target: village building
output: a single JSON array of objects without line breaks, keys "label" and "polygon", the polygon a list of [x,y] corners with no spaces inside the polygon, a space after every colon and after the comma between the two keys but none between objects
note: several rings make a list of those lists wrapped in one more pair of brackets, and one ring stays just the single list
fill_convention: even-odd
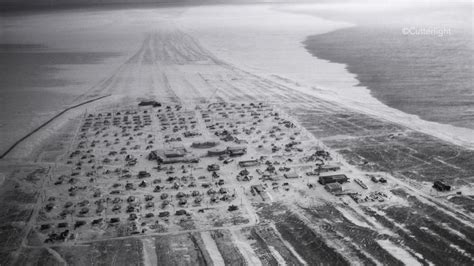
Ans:
[{"label": "village building", "polygon": [[341,169],[340,166],[334,165],[321,165],[319,168],[319,170],[320,172],[324,172],[337,171]]},{"label": "village building", "polygon": [[247,167],[258,166],[260,164],[258,160],[246,160],[244,161],[239,161],[239,163],[238,163],[240,167]]},{"label": "village building", "polygon": [[271,164],[266,168],[266,172],[267,171],[271,173],[275,172],[276,170],[276,168],[272,165]]},{"label": "village building", "polygon": [[251,192],[254,193],[259,194],[264,192],[265,190],[265,188],[261,185],[252,185],[251,188]]},{"label": "village building", "polygon": [[198,148],[205,149],[214,147],[218,145],[220,143],[217,141],[200,141],[196,142],[193,142],[191,145],[192,148]]},{"label": "village building", "polygon": [[323,185],[331,183],[339,183],[341,184],[349,181],[346,175],[342,174],[337,174],[339,175],[334,175],[320,176],[318,182]]},{"label": "village building", "polygon": [[148,156],[149,161],[150,160],[155,160],[159,163],[161,164],[184,163],[198,163],[200,159],[191,154],[183,147],[174,147],[168,149],[152,151]]},{"label": "village building", "polygon": [[338,193],[342,192],[342,188],[341,184],[337,183],[330,183],[324,186],[326,187],[324,187],[328,192],[333,193]]},{"label": "village building", "polygon": [[285,173],[284,176],[285,178],[290,179],[296,179],[300,177],[296,172],[292,171],[291,172]]},{"label": "village building", "polygon": [[434,188],[439,191],[449,191],[451,190],[451,186],[446,184],[442,181],[440,180],[438,180],[434,182],[433,187]]},{"label": "village building", "polygon": [[239,175],[244,176],[249,175],[250,174],[248,170],[246,169],[244,169],[240,171],[239,174]]},{"label": "village building", "polygon": [[227,150],[230,156],[241,156],[245,154],[246,154],[246,148],[244,147],[228,147]]},{"label": "village building", "polygon": [[243,176],[238,176],[237,180],[242,181],[248,182],[252,180],[253,178],[253,176],[247,175]]},{"label": "village building", "polygon": [[162,104],[158,102],[153,100],[150,100],[146,101],[142,101],[137,105],[142,106],[147,106],[160,107],[161,105]]},{"label": "village building", "polygon": [[227,154],[227,149],[223,148],[216,148],[208,150],[208,156],[219,156]]},{"label": "village building", "polygon": [[216,171],[220,170],[220,166],[216,164],[210,164],[212,165],[208,165],[207,168],[208,171]]},{"label": "village building", "polygon": [[183,133],[184,137],[188,138],[192,137],[199,136],[202,134],[198,132],[187,131]]}]

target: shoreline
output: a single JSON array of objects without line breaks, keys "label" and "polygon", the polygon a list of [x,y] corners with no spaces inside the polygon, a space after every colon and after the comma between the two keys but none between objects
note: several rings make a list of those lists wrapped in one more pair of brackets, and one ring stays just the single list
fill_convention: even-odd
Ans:
[{"label": "shoreline", "polygon": [[[310,35],[326,33],[354,26],[353,24],[318,18],[308,14],[295,13],[284,11],[284,6],[266,5],[234,6],[215,6],[224,13],[213,17],[202,11],[207,10],[211,13],[216,13],[212,7],[191,7],[184,10],[182,14],[178,12],[171,16],[157,21],[177,24],[215,55],[220,60],[297,90],[340,105],[349,107],[353,110],[367,114],[408,127],[414,130],[422,132],[460,146],[474,150],[474,139],[468,136],[474,136],[474,130],[460,128],[440,123],[425,121],[414,115],[407,114],[389,107],[370,95],[370,90],[365,87],[358,86],[357,76],[347,71],[344,64],[334,63],[311,56],[303,46],[301,42]],[[235,17],[247,15],[248,21],[236,24]],[[157,14],[164,8],[141,11],[148,15]],[[230,33],[225,30],[228,25],[236,31]],[[139,44],[127,42],[127,47],[134,47]],[[189,24],[197,19],[200,19],[200,23]],[[107,73],[114,73],[115,69],[109,69]],[[238,8],[240,13],[232,14]],[[252,27],[256,23],[262,27]],[[96,87],[93,83],[86,87]],[[159,28],[163,26],[155,26],[151,28]],[[247,49],[254,45],[255,49]],[[64,18],[64,13],[58,15]],[[189,15],[191,21],[186,21]],[[267,18],[259,23],[262,18]],[[117,65],[115,61],[111,65]],[[82,46],[77,47],[85,50]]]},{"label": "shoreline", "polygon": [[[254,62],[277,67],[272,72],[258,65],[239,67],[216,53],[181,28],[175,16],[153,27],[143,36],[134,36],[138,47],[117,69],[110,65],[107,78],[83,94],[82,101],[104,95],[110,96],[70,110],[52,121],[21,144],[0,163],[0,176],[5,173],[5,181],[0,187],[0,204],[6,211],[1,220],[4,230],[0,264],[37,264],[44,261],[89,264],[97,260],[102,264],[149,262],[155,259],[171,265],[194,261],[200,265],[209,265],[216,261],[251,265],[270,263],[314,265],[318,263],[401,264],[412,252],[420,255],[408,259],[443,264],[472,261],[472,220],[467,208],[472,192],[469,188],[474,176],[474,152],[402,126],[346,108],[335,94],[295,82],[303,67],[311,67],[312,58],[302,49],[294,49],[295,41],[306,29],[294,35],[285,34],[299,24],[272,30],[275,16],[265,13],[270,19],[263,23],[263,33],[240,27],[241,22],[235,21],[209,34],[217,35],[229,32],[239,38],[249,33],[254,35],[235,44],[254,46],[263,58],[242,57],[241,63]],[[445,179],[454,188],[442,197],[432,193],[432,180]],[[281,58],[271,58],[287,50],[287,63],[296,68],[288,72],[288,64],[279,65]],[[241,47],[230,52],[234,59],[247,51]],[[451,202],[449,193],[458,193],[462,202]],[[199,14],[190,20],[201,24],[205,14]],[[332,77],[339,82],[340,68],[337,64]],[[306,74],[324,72],[322,68],[310,68]],[[276,55],[265,44],[276,39],[274,46]],[[139,12],[144,24],[150,24],[150,18]],[[251,19],[246,26],[260,28]],[[234,42],[225,35],[220,35],[220,40]],[[334,191],[328,183],[336,182],[338,189]],[[93,35],[99,34],[92,21]],[[106,28],[106,37],[113,28]],[[146,12],[156,17],[157,12]],[[388,240],[381,244],[376,239]]]},{"label": "shoreline", "polygon": [[[186,30],[219,58],[228,63],[274,80],[273,76],[281,76],[289,81],[285,85],[323,99],[348,107],[354,110],[380,118],[438,138],[456,145],[463,146],[470,149],[474,149],[474,130],[425,120],[416,115],[409,114],[388,106],[373,96],[367,87],[357,85],[360,83],[356,75],[347,71],[347,65],[333,62],[312,56],[301,44],[307,37],[326,33],[353,26],[352,24],[324,19],[307,14],[298,14],[281,8],[263,5],[250,7],[246,13],[249,21],[239,27],[243,28],[230,33],[220,32],[220,25],[233,22],[231,7],[217,17],[203,16],[203,12],[213,12],[208,9],[204,11],[199,8],[189,9],[185,17],[181,18],[181,24]],[[262,28],[268,31],[273,30],[278,31],[274,35],[268,34],[264,37],[258,30],[246,26],[259,20],[264,21]],[[188,16],[192,17],[197,15],[204,17],[199,28],[186,22]],[[291,21],[291,23],[277,25],[277,21]],[[218,31],[219,38],[215,38],[210,32]],[[257,49],[241,49],[250,44]],[[261,14],[265,19],[261,17],[254,17],[256,13]],[[275,28],[271,27],[272,23],[276,24]],[[203,25],[208,28],[202,29]],[[284,58],[280,55],[285,54]]]},{"label": "shoreline", "polygon": [[[345,65],[348,72],[355,75],[359,82],[357,86],[368,88],[371,96],[390,107],[408,114],[419,116],[423,120],[463,128],[474,129],[472,110],[474,99],[467,91],[472,75],[465,72],[462,66],[470,64],[467,46],[466,32],[441,40],[424,37],[405,37],[398,32],[398,28],[391,26],[382,29],[359,25],[355,27],[343,29],[320,35],[310,35],[304,41],[305,48],[312,56]],[[442,49],[451,49],[455,44],[460,46],[459,54],[447,55],[442,53]],[[411,62],[411,56],[418,56],[417,62]],[[426,46],[431,48],[424,52],[420,51]],[[386,50],[394,50],[389,55]],[[351,45],[347,44],[347,40],[351,40]],[[459,60],[459,65],[453,62]],[[377,42],[371,41],[378,38]],[[442,45],[436,43],[441,41]]]}]

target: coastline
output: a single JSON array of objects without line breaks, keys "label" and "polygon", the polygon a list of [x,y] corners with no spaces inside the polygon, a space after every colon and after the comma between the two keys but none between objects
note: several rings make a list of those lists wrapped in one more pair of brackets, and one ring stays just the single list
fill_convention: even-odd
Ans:
[{"label": "coastline", "polygon": [[[293,89],[352,109],[367,114],[378,117],[439,138],[454,144],[474,150],[474,130],[466,129],[438,123],[425,121],[414,115],[410,115],[388,107],[372,96],[370,90],[362,86],[358,86],[359,82],[357,76],[347,71],[347,65],[331,62],[311,56],[304,47],[302,43],[309,35],[323,34],[355,26],[348,23],[319,18],[312,15],[287,11],[280,6],[266,5],[230,6],[194,7],[184,9],[172,8],[171,13],[161,18],[157,18],[156,14],[163,14],[169,9],[133,10],[133,14],[141,14],[142,19],[129,25],[129,20],[122,21],[118,27],[125,26],[130,29],[136,30],[131,39],[140,39],[144,33],[162,28],[164,24],[175,24],[191,35],[218,58],[240,68],[264,77]],[[103,29],[109,29],[109,22],[118,21],[125,11],[100,11],[92,14],[80,13],[79,17],[86,19],[99,19],[101,14],[112,15],[107,19],[101,19],[99,26],[90,22],[80,34],[72,39],[56,43],[48,39],[55,36],[53,32],[41,37],[34,33],[35,28],[22,28],[19,34],[31,35],[28,39],[34,39],[56,49],[68,47],[70,51],[91,52],[104,52],[101,41],[97,40],[90,43],[76,41],[82,37]],[[75,86],[87,90],[95,87],[98,82],[113,73],[120,64],[119,60],[129,55],[141,44],[131,40],[126,40],[121,44],[113,43],[110,48],[115,52],[122,52],[121,56],[108,60],[92,68],[99,71],[87,71],[87,75],[79,76],[84,85]],[[70,13],[66,12],[50,18],[40,14],[26,17],[28,22],[36,24],[44,20],[52,25],[53,20],[67,20]],[[92,65],[65,66],[58,75],[72,76],[82,70],[90,68]],[[12,137],[25,130],[11,130],[4,134],[4,140],[11,139],[11,143],[2,143],[6,148],[19,138]],[[69,28],[54,24],[52,30],[62,33]],[[116,39],[123,37],[122,32],[113,32]],[[43,116],[44,122],[57,112],[51,111],[51,115]],[[33,123],[22,127],[34,128],[38,125]],[[150,22],[155,22],[153,26],[141,27]],[[72,95],[83,94],[76,90]],[[244,16],[245,21],[235,21]],[[39,114],[30,113],[33,118]],[[54,88],[44,89],[53,92]],[[12,21],[21,21],[18,17]]]},{"label": "coastline", "polygon": [[[474,106],[474,96],[471,89],[472,79],[471,71],[467,71],[472,64],[472,48],[468,48],[470,34],[465,31],[456,29],[453,35],[444,37],[432,36],[407,36],[401,33],[400,28],[395,26],[377,27],[359,25],[355,27],[334,31],[326,34],[310,36],[303,42],[308,52],[313,56],[346,65],[348,72],[356,74],[361,86],[369,88],[372,96],[378,99],[386,105],[409,114],[417,115],[424,120],[465,128],[474,129],[474,117],[472,113]],[[446,53],[454,49],[458,49],[457,53]]]},{"label": "coastline", "polygon": [[[268,11],[267,7],[219,8],[222,14],[211,8],[212,15],[196,9],[153,23],[160,10],[149,10],[133,15],[141,32],[132,37],[123,29],[112,26],[98,29],[93,26],[82,31],[94,36],[123,38],[136,48],[122,61],[107,65],[107,72],[97,74],[106,78],[76,98],[76,106],[70,106],[21,143],[0,161],[0,207],[6,211],[0,219],[3,229],[0,244],[0,264],[24,265],[45,262],[68,264],[115,264],[118,260],[128,264],[160,261],[168,265],[190,263],[208,265],[216,262],[241,265],[274,264],[361,264],[366,265],[415,263],[447,265],[472,261],[474,234],[472,211],[467,208],[472,201],[474,174],[474,152],[431,136],[379,118],[379,114],[368,115],[356,108],[367,108],[366,113],[376,110],[374,106],[344,104],[333,84],[349,89],[357,79],[338,64],[311,57],[298,41],[314,30],[321,32],[344,26],[329,21]],[[452,190],[441,195],[432,192],[433,181],[442,179],[452,186]],[[359,90],[348,91],[361,98],[347,100],[366,102],[365,94],[357,95]],[[100,48],[85,41],[84,49],[88,51]],[[235,21],[235,11],[249,21]],[[223,20],[207,20],[216,14],[223,15]],[[339,182],[338,190],[328,189],[333,182]]]},{"label": "coastline", "polygon": [[[284,85],[299,91],[348,107],[353,110],[374,116],[433,136],[448,142],[474,150],[474,130],[435,122],[425,121],[416,115],[408,114],[386,105],[371,95],[371,91],[366,86],[360,86],[356,75],[347,71],[347,65],[328,61],[313,56],[304,48],[302,43],[308,36],[322,34],[344,28],[350,27],[355,25],[344,22],[332,21],[305,14],[299,14],[279,8],[258,5],[249,7],[238,15],[246,15],[246,21],[232,32],[227,32],[223,30],[229,24],[234,22],[233,7],[220,7],[221,13],[213,16],[205,16],[206,12],[213,13],[211,8],[206,9],[194,8],[187,11],[185,16],[181,17],[179,21],[182,27],[199,41],[205,47],[226,62],[281,83],[283,79],[274,77],[283,77],[288,80]],[[193,25],[189,19],[197,16],[203,18],[199,25]],[[256,23],[260,23],[260,27],[250,27]],[[264,30],[268,34],[261,34]]]}]

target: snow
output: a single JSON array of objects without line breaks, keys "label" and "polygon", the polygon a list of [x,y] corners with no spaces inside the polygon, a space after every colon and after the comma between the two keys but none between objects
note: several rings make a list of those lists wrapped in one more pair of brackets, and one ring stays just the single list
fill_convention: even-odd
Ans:
[{"label": "snow", "polygon": [[268,247],[271,252],[273,256],[277,261],[279,265],[286,265],[286,261],[285,260],[277,250],[272,246],[268,246]]},{"label": "snow", "polygon": [[144,265],[148,266],[149,265],[157,265],[157,258],[156,254],[154,238],[144,238],[140,241],[142,241],[143,249],[143,259]]},{"label": "snow", "polygon": [[220,265],[225,265],[224,259],[219,251],[217,246],[215,242],[212,238],[209,231],[204,231],[202,232],[201,233],[201,237],[210,256],[212,261],[213,265],[219,266]]},{"label": "snow", "polygon": [[340,213],[347,219],[353,223],[358,226],[369,228],[371,228],[371,226],[364,221],[360,220],[350,213],[349,212],[349,211],[344,208],[337,208]]},{"label": "snow", "polygon": [[406,265],[411,265],[409,266],[418,265],[422,265],[418,260],[405,250],[395,245],[395,244],[388,240],[377,240],[377,243],[383,248],[389,252],[396,258],[401,261]]},{"label": "snow", "polygon": [[262,265],[260,260],[257,256],[252,248],[244,236],[237,230],[236,230],[231,231],[231,232],[234,243],[247,262],[247,265]]},{"label": "snow", "polygon": [[307,36],[326,33],[341,28],[355,26],[346,22],[328,20],[305,14],[293,13],[299,8],[295,3],[286,13],[284,8],[276,8],[270,5],[232,6],[198,7],[188,9],[177,21],[182,28],[196,38],[205,47],[220,59],[255,74],[264,76],[276,82],[291,81],[283,84],[293,89],[331,101],[340,103],[355,110],[401,124],[409,128],[429,134],[453,143],[474,149],[474,130],[465,128],[425,121],[415,115],[410,115],[389,107],[370,95],[370,91],[365,87],[359,86],[355,75],[348,72],[345,65],[330,62],[313,57],[307,52],[301,43]]}]

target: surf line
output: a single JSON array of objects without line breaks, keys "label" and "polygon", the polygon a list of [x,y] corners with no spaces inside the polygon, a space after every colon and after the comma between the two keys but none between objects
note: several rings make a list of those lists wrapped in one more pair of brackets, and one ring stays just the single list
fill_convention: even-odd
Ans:
[{"label": "surf line", "polygon": [[65,109],[37,127],[37,128],[30,132],[20,139],[18,140],[8,149],[1,155],[0,154],[0,159],[2,159],[17,146],[22,142],[41,129],[57,118],[59,117],[68,111],[86,104],[111,96],[111,94],[106,95],[102,96],[89,100],[83,102],[69,107]]}]

